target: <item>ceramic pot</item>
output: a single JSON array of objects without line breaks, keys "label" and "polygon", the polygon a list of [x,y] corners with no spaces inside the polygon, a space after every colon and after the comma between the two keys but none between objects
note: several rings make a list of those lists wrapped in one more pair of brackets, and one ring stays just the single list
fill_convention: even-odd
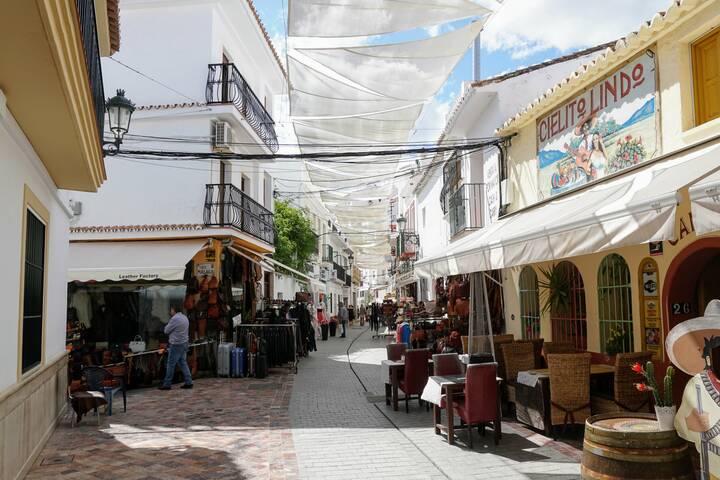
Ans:
[{"label": "ceramic pot", "polygon": [[674,420],[676,413],[676,406],[664,407],[654,406],[658,425],[658,431],[667,431],[675,429],[674,424]]}]

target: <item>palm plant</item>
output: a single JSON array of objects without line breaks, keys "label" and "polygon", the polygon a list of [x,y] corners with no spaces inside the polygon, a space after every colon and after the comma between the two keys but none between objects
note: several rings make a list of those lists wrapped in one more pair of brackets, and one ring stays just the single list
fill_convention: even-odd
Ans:
[{"label": "palm plant", "polygon": [[543,278],[538,280],[538,284],[541,289],[541,297],[543,304],[543,313],[548,311],[561,314],[570,312],[571,302],[571,282],[565,268],[561,268],[557,265],[553,265],[551,269],[539,268]]}]

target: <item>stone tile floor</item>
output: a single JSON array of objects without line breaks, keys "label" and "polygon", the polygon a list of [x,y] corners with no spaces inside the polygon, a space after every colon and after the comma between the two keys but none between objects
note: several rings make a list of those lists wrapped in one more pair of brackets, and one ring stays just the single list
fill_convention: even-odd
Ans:
[{"label": "stone tile floor", "polygon": [[444,436],[434,435],[431,415],[413,401],[410,414],[385,407],[379,364],[385,356],[385,340],[372,340],[366,329],[350,328],[348,338],[318,342],[320,350],[301,361],[297,376],[278,369],[265,379],[199,379],[194,390],[173,389],[169,392],[148,389],[129,392],[127,414],[116,406],[113,417],[102,416],[99,428],[91,417],[72,429],[66,420],[58,427],[28,475],[28,479],[93,479],[102,478],[128,480],[153,479],[308,479],[317,480],[388,479],[441,479],[568,480],[579,478],[580,452],[576,442],[558,443],[511,421],[503,422],[503,438],[499,446],[493,445],[491,433],[483,439],[475,430],[475,449],[468,449],[465,430],[460,432],[455,446],[448,445]]},{"label": "stone tile floor", "polygon": [[26,478],[31,479],[120,479],[124,480],[157,479],[190,480],[213,479],[298,479],[298,473],[288,413],[288,405],[294,377],[285,373],[274,373],[266,379],[197,379],[193,390],[182,390],[176,387],[171,391],[144,389],[129,392],[127,413],[122,413],[122,400],[117,396],[112,417],[101,416],[101,426],[97,426],[95,416],[85,418],[74,428],[69,427],[69,418],[58,427]]}]

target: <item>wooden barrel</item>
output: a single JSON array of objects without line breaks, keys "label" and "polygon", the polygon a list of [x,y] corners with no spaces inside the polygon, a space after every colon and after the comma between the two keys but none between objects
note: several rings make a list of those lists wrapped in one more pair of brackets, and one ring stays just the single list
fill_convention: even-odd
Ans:
[{"label": "wooden barrel", "polygon": [[582,478],[588,480],[652,479],[657,480],[695,480],[687,442],[679,437],[675,431],[658,431],[655,416],[651,414],[617,412],[592,416],[586,422],[581,470]]}]

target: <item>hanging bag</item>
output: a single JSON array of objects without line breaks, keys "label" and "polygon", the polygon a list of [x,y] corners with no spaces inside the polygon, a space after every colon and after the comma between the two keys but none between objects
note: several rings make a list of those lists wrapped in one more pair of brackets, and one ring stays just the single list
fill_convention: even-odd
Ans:
[{"label": "hanging bag", "polygon": [[136,335],[133,341],[129,342],[129,346],[130,350],[134,353],[137,353],[142,352],[146,350],[146,343],[142,338],[140,335]]}]

